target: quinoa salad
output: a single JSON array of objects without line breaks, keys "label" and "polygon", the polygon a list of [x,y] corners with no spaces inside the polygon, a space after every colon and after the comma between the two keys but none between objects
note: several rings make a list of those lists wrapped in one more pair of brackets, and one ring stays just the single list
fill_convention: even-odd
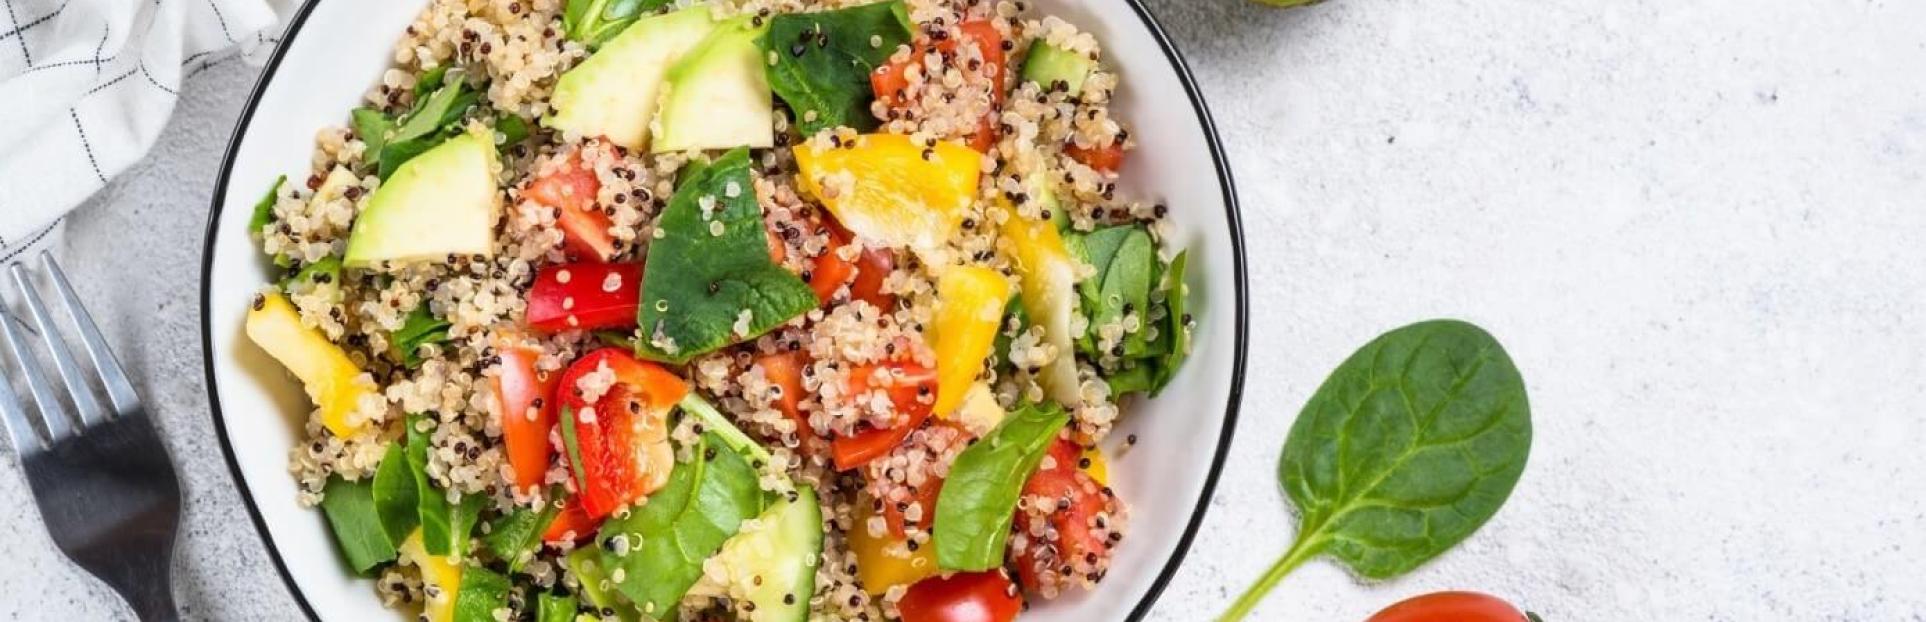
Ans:
[{"label": "quinoa salad", "polygon": [[430,0],[393,48],[392,62],[340,126],[319,129],[310,169],[276,181],[254,211],[250,230],[281,276],[254,296],[244,332],[304,385],[312,410],[288,464],[303,501],[324,515],[348,570],[371,579],[381,601],[408,618],[432,621],[741,620],[1001,620],[1103,581],[1126,538],[1130,503],[1111,489],[1104,446],[1126,453],[1135,438],[1106,441],[1119,419],[1172,381],[1191,346],[1184,252],[1170,244],[1169,206],[1119,191],[1133,137],[1109,106],[1122,77],[1106,68],[1099,40],[1019,2],[980,0]]}]

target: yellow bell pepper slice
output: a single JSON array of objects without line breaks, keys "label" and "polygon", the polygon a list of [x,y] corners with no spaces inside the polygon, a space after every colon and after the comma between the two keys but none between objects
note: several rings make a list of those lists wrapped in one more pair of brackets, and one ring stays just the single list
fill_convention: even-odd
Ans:
[{"label": "yellow bell pepper slice", "polygon": [[959,143],[944,140],[927,149],[901,134],[870,134],[857,137],[842,147],[820,148],[807,144],[794,149],[804,190],[829,209],[844,226],[862,238],[892,246],[922,250],[940,247],[954,236],[975,195],[982,166],[982,154]]},{"label": "yellow bell pepper slice", "polygon": [[363,397],[374,393],[372,382],[362,379],[362,372],[340,347],[331,342],[320,331],[303,325],[299,313],[278,291],[261,294],[261,299],[246,316],[245,331],[249,338],[302,381],[308,395],[319,410],[320,422],[337,437],[347,438],[362,430],[363,424],[349,424],[349,418]]},{"label": "yellow bell pepper slice", "polygon": [[1108,464],[1103,452],[1097,447],[1092,446],[1084,449],[1080,457],[1088,461],[1088,466],[1083,468],[1084,472],[1088,475],[1098,484],[1104,486],[1108,486]]},{"label": "yellow bell pepper slice", "polygon": [[1074,338],[1071,327],[1075,312],[1077,263],[1068,252],[1054,224],[1048,221],[1025,218],[1006,202],[999,202],[1010,215],[1001,228],[1016,273],[1021,277],[1020,300],[1031,322],[1044,328],[1044,344],[1055,347],[1058,355],[1041,370],[1039,382],[1050,398],[1067,407],[1076,407],[1082,403],[1074,354]]},{"label": "yellow bell pepper slice", "polygon": [[867,527],[868,519],[874,512],[874,503],[865,498],[857,502],[857,516],[853,527],[849,533],[849,548],[857,557],[857,579],[869,595],[879,597],[896,585],[908,586],[924,578],[936,575],[938,571],[933,546],[925,545],[914,551],[910,551],[905,540],[898,539],[886,531],[878,537],[870,535]]},{"label": "yellow bell pepper slice", "polygon": [[424,618],[429,622],[451,622],[454,617],[454,609],[462,573],[461,565],[448,557],[428,554],[424,549],[421,530],[417,528],[399,547],[400,556],[402,560],[415,566],[420,574],[425,588],[430,587],[423,612]]},{"label": "yellow bell pepper slice", "polygon": [[965,395],[983,370],[985,359],[991,352],[1004,309],[1010,296],[1009,282],[1000,272],[980,266],[962,266],[946,270],[938,279],[933,339],[938,371],[938,393],[933,412],[945,418],[962,403]]}]

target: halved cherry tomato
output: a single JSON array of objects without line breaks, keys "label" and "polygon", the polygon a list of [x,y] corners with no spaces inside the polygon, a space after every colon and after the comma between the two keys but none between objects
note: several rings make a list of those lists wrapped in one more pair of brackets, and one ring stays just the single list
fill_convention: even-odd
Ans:
[{"label": "halved cherry tomato", "polygon": [[[911,362],[896,361],[862,366],[853,371],[849,379],[849,390],[854,396],[881,389],[885,392],[901,418],[894,426],[886,428],[864,428],[852,435],[839,437],[832,441],[832,458],[838,470],[854,469],[890,452],[928,419],[936,385],[936,374],[933,370]],[[879,370],[895,379],[886,386],[877,386],[875,378]]]},{"label": "halved cherry tomato", "polygon": [[1523,622],[1528,619],[1527,615],[1509,604],[1495,597],[1481,593],[1465,591],[1447,591],[1418,596],[1397,603],[1369,618],[1366,622]]},{"label": "halved cherry tomato", "polygon": [[526,315],[526,324],[537,329],[550,332],[635,326],[639,304],[642,270],[641,265],[624,263],[610,264],[585,262],[549,266],[540,270],[529,294]]},{"label": "halved cherry tomato", "polygon": [[[1026,481],[1022,494],[1025,498],[1042,497],[1056,501],[1055,509],[1049,511],[1048,520],[1059,537],[1047,558],[1043,546],[1030,545],[1016,559],[1019,580],[1028,591],[1044,591],[1041,569],[1058,567],[1065,560],[1098,558],[1105,559],[1111,556],[1110,543],[1095,531],[1094,520],[1100,512],[1115,512],[1114,499],[1107,496],[1088,474],[1078,468],[1082,448],[1068,440],[1058,439],[1049,450],[1050,468],[1040,468]],[[1016,520],[1022,525],[1028,520],[1020,515]]]},{"label": "halved cherry tomato", "polygon": [[[590,519],[599,519],[652,490],[649,485],[659,477],[642,458],[646,455],[648,426],[662,424],[637,418],[661,419],[688,391],[686,383],[658,365],[639,361],[620,348],[602,348],[581,357],[565,371],[555,391],[573,430],[580,464],[570,464],[583,510]],[[606,365],[613,371],[617,382],[593,407],[585,402],[579,387],[580,378]],[[625,406],[633,401],[641,404],[633,409]]]},{"label": "halved cherry tomato", "polygon": [[1116,141],[1107,146],[1087,148],[1079,147],[1073,143],[1065,146],[1065,154],[1075,161],[1082,163],[1101,173],[1110,174],[1116,173],[1120,168],[1125,156],[1123,145],[1120,141]]},{"label": "halved cherry tomato", "polygon": [[590,518],[582,507],[579,496],[571,496],[565,501],[562,509],[547,527],[542,536],[543,541],[554,544],[582,541],[594,535],[599,528],[601,520]]},{"label": "halved cherry tomato", "polygon": [[[933,43],[926,39],[921,39],[913,46],[911,55],[903,61],[886,63],[871,73],[870,78],[873,94],[887,106],[895,107],[907,104],[909,82],[906,76],[908,70],[923,59],[931,49],[947,54],[955,54],[959,45],[958,38],[947,38]],[[1007,96],[1006,81],[1006,61],[1001,33],[997,31],[993,22],[986,18],[964,22],[959,25],[962,40],[978,50],[991,81],[991,95],[993,108],[1000,108]],[[977,151],[987,153],[994,145],[997,135],[996,125],[991,121],[994,113],[984,116],[977,128],[968,137],[967,143]]]},{"label": "halved cherry tomato", "polygon": [[895,297],[884,292],[884,283],[894,269],[895,260],[894,255],[888,248],[866,248],[856,261],[857,272],[851,285],[851,299],[865,301],[886,313],[892,311],[895,305]]},{"label": "halved cherry tomato", "polygon": [[768,381],[781,390],[781,394],[775,401],[776,408],[796,424],[798,437],[806,442],[816,436],[806,414],[800,409],[800,402],[805,392],[802,380],[803,368],[809,365],[809,358],[800,351],[766,355],[757,359],[756,363],[761,366]]},{"label": "halved cherry tomato", "polygon": [[573,255],[582,258],[606,262],[615,255],[614,238],[610,230],[613,223],[608,216],[594,208],[601,184],[592,170],[582,164],[579,154],[571,154],[567,162],[555,171],[533,180],[523,194],[539,203],[558,210],[557,225],[563,232],[565,248]]},{"label": "halved cherry tomato", "polygon": [[501,361],[498,375],[492,379],[497,401],[501,411],[501,424],[508,460],[514,475],[514,486],[523,489],[541,485],[554,455],[549,435],[555,423],[554,408],[551,398],[557,375],[539,371],[535,365],[540,353],[533,348],[518,346],[503,346],[496,349]]},{"label": "halved cherry tomato", "polygon": [[910,587],[898,604],[904,622],[1010,622],[1022,611],[1023,601],[1016,588],[1002,570],[958,573],[945,577],[930,577],[917,582]]}]

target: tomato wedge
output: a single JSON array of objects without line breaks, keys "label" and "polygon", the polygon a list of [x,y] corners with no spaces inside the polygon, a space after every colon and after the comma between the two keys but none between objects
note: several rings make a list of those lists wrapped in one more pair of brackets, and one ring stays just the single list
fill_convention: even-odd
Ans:
[{"label": "tomato wedge", "polygon": [[507,455],[517,488],[525,490],[542,484],[554,454],[548,435],[555,425],[554,407],[551,398],[557,375],[539,371],[536,366],[540,353],[532,347],[508,346],[496,349],[501,360],[499,375],[492,379],[497,401],[501,409],[501,424]]},{"label": "tomato wedge", "polygon": [[[928,419],[931,411],[931,402],[936,386],[935,371],[912,362],[898,361],[860,366],[849,377],[849,391],[857,396],[875,390],[883,390],[903,420],[888,428],[865,428],[851,435],[838,437],[832,441],[832,458],[838,471],[854,469],[890,452]],[[877,386],[874,379],[880,369],[895,379],[886,386]]]},{"label": "tomato wedge", "polygon": [[530,182],[523,194],[539,203],[558,210],[557,226],[564,233],[564,248],[575,257],[606,262],[615,256],[615,241],[610,229],[614,223],[609,217],[594,207],[600,188],[600,183],[592,169],[583,165],[577,152],[557,169]]},{"label": "tomato wedge", "polygon": [[1108,174],[1115,174],[1121,167],[1125,154],[1122,142],[1116,141],[1107,146],[1084,148],[1071,143],[1065,147],[1065,155],[1101,173]]},{"label": "tomato wedge", "polygon": [[809,365],[809,357],[800,351],[765,355],[755,361],[763,370],[768,382],[781,389],[781,395],[774,401],[778,410],[796,424],[798,437],[806,443],[817,436],[810,424],[806,413],[801,410],[800,403],[805,393],[802,378],[804,368]]},{"label": "tomato wedge", "polygon": [[935,508],[944,480],[932,476],[921,486],[917,487],[911,499],[921,507],[921,519],[914,521],[907,520],[904,514],[906,507],[887,502],[883,503],[882,514],[890,534],[899,539],[907,537],[909,527],[913,526],[927,532],[932,527],[935,513]]},{"label": "tomato wedge", "polygon": [[[873,95],[891,108],[906,105],[913,94],[907,92],[909,81],[906,74],[911,67],[920,62],[931,49],[947,54],[956,54],[959,44],[958,38],[947,38],[933,43],[926,39],[921,39],[913,46],[911,55],[903,61],[886,63],[871,73],[870,78]],[[1003,47],[1003,36],[989,19],[979,19],[959,23],[960,39],[976,48],[983,60],[986,72],[990,78],[993,109],[1000,109],[1007,95],[1006,83],[1007,61]],[[993,147],[998,135],[993,112],[984,117],[977,128],[968,136],[968,144],[977,151],[987,153]]]},{"label": "tomato wedge", "polygon": [[542,536],[544,542],[558,544],[582,541],[594,535],[602,520],[590,518],[581,505],[580,496],[571,496],[565,501],[562,509],[547,527]]},{"label": "tomato wedge", "polygon": [[549,266],[540,270],[529,294],[525,321],[529,326],[547,332],[625,327],[631,328],[636,324],[643,268],[637,264],[620,263],[612,264],[584,262]]},{"label": "tomato wedge", "polygon": [[897,605],[904,622],[1008,622],[1015,619],[1023,607],[1023,600],[1010,580],[1001,569],[981,572],[958,573],[945,577],[932,577],[921,580],[911,586]]},{"label": "tomato wedge", "polygon": [[[1026,498],[1040,497],[1057,500],[1053,509],[1046,504],[1047,519],[1058,535],[1054,547],[1031,545],[1015,558],[1018,578],[1026,590],[1053,596],[1072,580],[1067,577],[1060,577],[1058,568],[1073,563],[1086,566],[1092,559],[1102,566],[1111,556],[1110,542],[1095,527],[1095,520],[1100,513],[1116,514],[1115,499],[1104,493],[1101,487],[1078,467],[1083,449],[1071,441],[1060,439],[1050,448],[1050,469],[1039,468],[1025,483],[1022,495]],[[1029,519],[1021,514],[1016,519],[1019,525],[1026,524]]]},{"label": "tomato wedge", "polygon": [[817,264],[811,274],[810,284],[825,305],[843,283],[848,282],[850,287],[850,299],[867,302],[886,313],[894,309],[895,297],[883,291],[885,281],[894,269],[894,254],[887,248],[864,247],[853,263],[841,257],[840,249],[853,242],[854,236],[832,218],[825,216],[825,224],[830,241],[827,250],[817,258]]},{"label": "tomato wedge", "polygon": [[850,235],[836,227],[830,227],[829,232],[830,242],[822,254],[817,257],[815,265],[811,271],[809,283],[822,304],[827,304],[842,285],[850,280],[857,272],[856,265],[842,257],[840,250],[850,243]]},{"label": "tomato wedge", "polygon": [[[666,414],[688,391],[686,383],[658,365],[638,361],[620,348],[602,348],[581,357],[565,371],[556,389],[565,417],[564,441],[568,448],[572,475],[583,510],[590,519],[599,519],[651,492],[660,475],[642,460],[651,445],[649,436],[659,433]],[[579,387],[581,378],[606,366],[615,374],[615,383],[594,405],[587,404]]]},{"label": "tomato wedge", "polygon": [[1493,596],[1470,591],[1448,591],[1417,596],[1397,603],[1372,616],[1366,622],[1523,622],[1528,619],[1526,614],[1509,604]]}]

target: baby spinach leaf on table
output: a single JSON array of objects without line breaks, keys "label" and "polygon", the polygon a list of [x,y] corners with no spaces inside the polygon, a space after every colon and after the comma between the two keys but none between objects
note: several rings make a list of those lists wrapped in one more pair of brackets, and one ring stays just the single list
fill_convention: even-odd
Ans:
[{"label": "baby spinach leaf on table", "polygon": [[879,125],[869,107],[874,97],[869,75],[910,39],[913,30],[905,6],[900,0],[889,1],[829,11],[774,15],[761,47],[776,60],[766,71],[772,90],[792,108],[800,134],[807,137],[825,128],[845,126],[864,132]]},{"label": "baby spinach leaf on table", "polygon": [[1366,579],[1394,578],[1440,555],[1473,533],[1498,511],[1520,478],[1528,457],[1532,432],[1526,386],[1510,358],[1495,339],[1478,327],[1460,321],[1436,320],[1406,326],[1378,337],[1345,360],[1315,392],[1292,427],[1279,463],[1279,481],[1300,512],[1296,543],[1220,619],[1241,620],[1280,579],[1308,559],[1327,553]]},{"label": "baby spinach leaf on table", "polygon": [[415,529],[419,522],[416,484],[406,456],[405,443],[391,443],[372,480],[373,501],[384,531],[391,542],[402,542]]},{"label": "baby spinach leaf on table", "polygon": [[[742,521],[758,516],[767,504],[755,469],[723,440],[712,433],[705,433],[693,449],[691,461],[677,463],[665,487],[651,495],[648,502],[624,517],[614,516],[598,530],[602,565],[621,569],[622,579],[614,584],[647,616],[657,619],[674,616],[678,602],[702,575],[702,563],[718,552],[726,540],[736,533]],[[612,537],[626,537],[632,546],[626,555],[615,555],[605,543]]]},{"label": "baby spinach leaf on table", "polygon": [[273,208],[278,199],[278,192],[287,180],[287,175],[280,175],[275,181],[266,194],[255,204],[249,226],[249,231],[256,234],[261,234],[267,225],[271,223],[274,217]]},{"label": "baby spinach leaf on table", "polygon": [[418,368],[422,362],[419,352],[420,347],[424,345],[444,343],[448,341],[451,324],[446,320],[433,315],[427,303],[423,302],[414,309],[404,320],[403,326],[392,334],[390,339],[395,355],[406,368],[413,369]]},{"label": "baby spinach leaf on table", "polygon": [[511,584],[507,578],[484,567],[469,565],[462,568],[461,578],[453,609],[453,622],[496,622],[494,610],[507,608]]},{"label": "baby spinach leaf on table", "polygon": [[1002,566],[1015,508],[1024,485],[1069,419],[1060,406],[1031,404],[1018,408],[989,434],[967,447],[955,460],[939,494],[934,517],[933,537],[939,569],[962,571],[982,571]]},{"label": "baby spinach leaf on table", "polygon": [[[658,222],[662,235],[649,246],[638,320],[642,333],[637,353],[648,358],[678,364],[733,343],[758,336],[819,305],[813,290],[798,276],[770,260],[761,207],[757,204],[747,149],[732,150],[682,183]],[[747,332],[735,331],[741,314],[748,312]],[[712,204],[706,217],[702,204]]]},{"label": "baby spinach leaf on table", "polygon": [[396,559],[396,548],[385,532],[374,502],[372,484],[366,480],[351,482],[334,475],[326,483],[320,505],[330,525],[338,545],[354,571],[362,575],[380,564]]}]

